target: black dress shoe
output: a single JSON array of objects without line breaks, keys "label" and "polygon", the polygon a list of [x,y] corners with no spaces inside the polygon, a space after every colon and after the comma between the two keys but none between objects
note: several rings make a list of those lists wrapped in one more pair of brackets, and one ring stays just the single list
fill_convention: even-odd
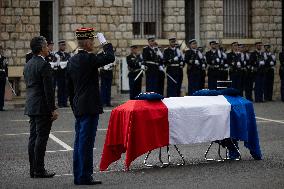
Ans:
[{"label": "black dress shoe", "polygon": [[53,172],[45,170],[44,172],[37,173],[36,171],[34,174],[34,178],[50,178],[55,176],[55,172]]},{"label": "black dress shoe", "polygon": [[78,182],[74,182],[75,185],[95,185],[102,184],[102,181],[98,180],[89,180],[91,181]]}]

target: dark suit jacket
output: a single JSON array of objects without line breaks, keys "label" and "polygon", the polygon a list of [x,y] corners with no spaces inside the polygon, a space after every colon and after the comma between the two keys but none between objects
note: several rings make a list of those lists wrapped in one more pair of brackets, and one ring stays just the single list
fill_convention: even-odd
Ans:
[{"label": "dark suit jacket", "polygon": [[83,50],[79,50],[77,54],[70,58],[67,67],[67,73],[68,83],[70,102],[73,112],[75,116],[90,115],[99,114],[103,112],[102,105],[101,105],[99,89],[98,68],[113,62],[115,61],[115,58],[113,48],[111,44],[107,44],[103,46],[104,52],[96,55]]},{"label": "dark suit jacket", "polygon": [[52,82],[51,67],[49,63],[45,61],[42,57],[38,56],[33,56],[26,64],[24,68],[24,77],[27,91],[26,98],[25,115],[50,115],[56,109]]}]

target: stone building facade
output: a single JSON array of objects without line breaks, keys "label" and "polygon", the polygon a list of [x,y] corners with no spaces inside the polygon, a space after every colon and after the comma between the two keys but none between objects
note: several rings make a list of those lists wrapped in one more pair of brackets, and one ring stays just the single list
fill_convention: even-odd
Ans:
[{"label": "stone building facade", "polygon": [[[106,37],[116,47],[116,55],[119,61],[123,62],[125,57],[129,52],[128,46],[134,44],[142,47],[148,44],[145,38],[134,37],[134,20],[133,16],[141,4],[134,5],[137,1],[146,3],[142,0],[0,0],[0,19],[1,23],[0,32],[0,44],[5,50],[5,54],[9,59],[10,68],[9,72],[10,78],[17,90],[19,95],[24,96],[25,86],[23,82],[22,75],[23,66],[25,63],[25,55],[29,50],[29,42],[33,36],[41,35],[41,21],[44,16],[50,14],[43,8],[41,8],[41,3],[48,2],[52,4],[52,29],[52,38],[55,43],[61,39],[65,39],[70,45],[70,51],[75,45],[74,30],[79,27],[95,27],[97,31],[104,33]],[[249,2],[249,32],[249,36],[233,38],[224,35],[224,28],[229,24],[224,21],[226,9],[224,4],[232,2],[232,0],[159,0],[161,8],[161,13],[157,15],[158,23],[161,27],[161,31],[157,38],[158,43],[162,46],[166,46],[168,42],[167,38],[176,36],[180,41],[191,38],[196,38],[201,46],[207,47],[210,40],[218,40],[225,46],[229,44],[235,39],[245,44],[252,45],[256,41],[261,41],[265,43],[270,43],[278,52],[282,49],[283,39],[283,11],[282,0],[241,0],[241,2]],[[126,75],[125,66],[118,65],[116,69],[116,78],[114,82],[114,92],[120,92],[123,88],[123,78],[127,78]],[[275,74],[275,96],[279,97],[279,80],[278,73]],[[185,76],[183,90],[186,91],[187,81]]]}]

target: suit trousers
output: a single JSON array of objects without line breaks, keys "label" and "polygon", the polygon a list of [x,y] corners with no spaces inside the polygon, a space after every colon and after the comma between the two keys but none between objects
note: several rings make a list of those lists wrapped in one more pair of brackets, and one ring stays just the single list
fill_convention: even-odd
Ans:
[{"label": "suit trousers", "polygon": [[30,167],[30,172],[32,173],[34,172],[41,173],[45,171],[44,159],[46,148],[47,143],[49,136],[52,124],[51,117],[50,115],[41,115],[37,116],[29,116],[30,118],[30,134],[28,148]]}]

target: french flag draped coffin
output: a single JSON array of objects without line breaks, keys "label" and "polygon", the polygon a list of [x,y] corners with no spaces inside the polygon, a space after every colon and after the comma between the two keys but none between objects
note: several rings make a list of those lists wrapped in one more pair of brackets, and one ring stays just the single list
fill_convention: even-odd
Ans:
[{"label": "french flag draped coffin", "polygon": [[130,100],[118,107],[112,110],[105,142],[100,165],[100,171],[106,170],[111,163],[121,158],[122,153],[126,153],[125,166],[128,169],[132,161],[141,155],[154,149],[172,144],[187,144],[216,141],[231,137],[245,142],[245,146],[250,150],[252,156],[256,159],[261,159],[261,155],[258,138],[255,118],[252,103],[240,97],[235,97],[219,95],[220,96],[196,96],[176,97],[166,98],[162,100],[151,101],[145,100]]}]

